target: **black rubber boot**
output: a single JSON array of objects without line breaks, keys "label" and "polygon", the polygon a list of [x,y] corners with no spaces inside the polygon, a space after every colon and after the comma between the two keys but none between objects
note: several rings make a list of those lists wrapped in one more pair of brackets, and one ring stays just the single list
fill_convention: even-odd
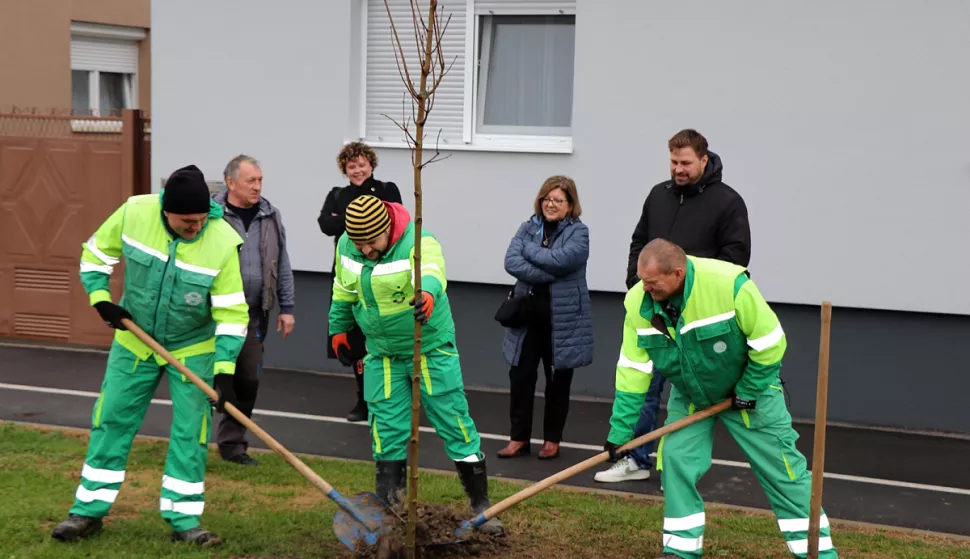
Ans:
[{"label": "black rubber boot", "polygon": [[[463,487],[469,499],[470,507],[475,514],[479,514],[491,506],[488,497],[488,483],[485,459],[478,462],[470,462],[454,461]],[[488,535],[499,536],[504,535],[504,527],[497,517],[490,519],[476,529]]]},{"label": "black rubber boot", "polygon": [[101,518],[96,518],[72,514],[70,514],[67,519],[56,526],[53,531],[51,537],[59,541],[71,543],[93,534],[101,529],[103,525]]},{"label": "black rubber boot", "polygon": [[368,407],[363,395],[363,376],[361,372],[362,363],[359,362],[356,366],[354,375],[357,386],[357,402],[353,408],[346,417],[347,421],[352,422],[358,422],[367,420],[368,414]]},{"label": "black rubber boot", "polygon": [[392,508],[398,508],[404,503],[407,480],[407,460],[397,460],[395,461],[377,461],[375,466],[376,478],[376,495]]},{"label": "black rubber boot", "polygon": [[212,547],[220,545],[222,541],[216,534],[201,527],[197,527],[186,530],[173,532],[172,538],[173,542],[186,542],[195,544],[201,547]]}]

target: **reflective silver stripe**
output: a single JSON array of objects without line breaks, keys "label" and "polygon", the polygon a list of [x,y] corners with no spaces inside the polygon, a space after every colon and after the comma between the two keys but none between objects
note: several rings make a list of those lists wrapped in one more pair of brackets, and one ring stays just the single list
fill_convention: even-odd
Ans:
[{"label": "reflective silver stripe", "polygon": [[635,362],[621,354],[617,363],[617,368],[621,367],[630,368],[646,374],[652,374],[653,369],[652,360],[645,363]]},{"label": "reflective silver stripe", "polygon": [[166,263],[169,259],[168,255],[132,239],[123,234],[122,237],[123,242],[138,250],[139,250],[155,257]]},{"label": "reflective silver stripe", "polygon": [[185,270],[194,272],[214,277],[219,276],[220,270],[213,269],[191,264],[184,262],[180,260],[176,259],[175,263],[177,267]]},{"label": "reflective silver stripe", "polygon": [[426,264],[422,264],[421,267],[422,274],[428,270],[432,270],[442,274],[442,271],[438,265],[433,263]]},{"label": "reflective silver stripe", "polygon": [[85,463],[82,469],[81,476],[85,479],[93,482],[106,483],[123,483],[126,474],[124,470],[119,471],[94,468]]},{"label": "reflective silver stripe", "polygon": [[[778,519],[779,530],[783,532],[807,532],[809,529],[809,518],[799,518],[797,519]],[[822,514],[820,517],[820,529],[829,528],[829,522],[826,515]]]},{"label": "reflective silver stripe", "polygon": [[235,324],[221,323],[217,325],[215,333],[217,335],[224,335],[246,337],[248,330],[248,325],[244,324]]},{"label": "reflective silver stripe", "polygon": [[476,463],[481,461],[477,454],[471,454],[473,455],[466,456],[466,457],[459,460],[457,461],[461,462]]},{"label": "reflective silver stripe", "polygon": [[355,294],[358,292],[355,290],[350,290],[346,288],[337,281],[335,280],[333,284],[341,290],[348,293]]},{"label": "reflective silver stripe", "polygon": [[639,328],[635,330],[638,336],[662,335],[664,333],[652,327],[650,328]]},{"label": "reflective silver stripe", "polygon": [[685,531],[705,526],[705,512],[700,512],[684,517],[676,518],[664,517],[663,530],[667,532],[680,531]]},{"label": "reflective silver stripe", "polygon": [[108,265],[100,265],[94,264],[89,262],[81,261],[80,266],[80,273],[91,272],[98,272],[110,275],[113,273],[113,267]]},{"label": "reflective silver stripe", "polygon": [[170,499],[164,498],[160,498],[160,511],[170,511],[181,514],[197,516],[201,516],[204,509],[204,502],[200,501],[182,502],[174,502]]},{"label": "reflective silver stripe", "polygon": [[[791,553],[796,554],[807,554],[808,550],[808,538],[805,539],[788,541],[787,545]],[[818,551],[826,551],[834,548],[831,537],[820,537],[819,542]]]},{"label": "reflective silver stripe", "polygon": [[728,320],[735,317],[736,314],[734,310],[725,313],[702,319],[699,319],[684,325],[680,330],[681,334],[686,333],[695,328],[712,324]]},{"label": "reflective silver stripe", "polygon": [[212,306],[218,308],[225,308],[246,303],[244,291],[239,292],[223,295],[211,295]]},{"label": "reflective silver stripe", "polygon": [[113,503],[116,499],[119,492],[118,490],[105,489],[89,490],[81,485],[79,485],[75,496],[77,500],[88,503],[95,501],[101,501],[109,503]]},{"label": "reflective silver stripe", "polygon": [[703,546],[703,536],[696,538],[684,538],[671,534],[665,534],[663,536],[663,546],[680,551],[691,552],[696,552],[701,550]]},{"label": "reflective silver stripe", "polygon": [[387,275],[411,270],[411,265],[410,260],[404,259],[376,265],[373,270],[372,276],[376,276]]},{"label": "reflective silver stripe", "polygon": [[341,266],[359,275],[362,273],[363,264],[353,260],[346,256],[342,255],[341,258]]},{"label": "reflective silver stripe", "polygon": [[111,266],[117,265],[120,261],[120,259],[108,256],[97,247],[95,237],[92,235],[87,242],[87,248],[106,265]]},{"label": "reflective silver stripe", "polygon": [[778,343],[784,335],[784,333],[780,323],[768,334],[759,338],[747,340],[747,344],[756,351],[762,351],[771,347]]},{"label": "reflective silver stripe", "polygon": [[163,475],[162,484],[162,488],[184,495],[196,495],[204,493],[204,482],[188,482],[165,475]]}]

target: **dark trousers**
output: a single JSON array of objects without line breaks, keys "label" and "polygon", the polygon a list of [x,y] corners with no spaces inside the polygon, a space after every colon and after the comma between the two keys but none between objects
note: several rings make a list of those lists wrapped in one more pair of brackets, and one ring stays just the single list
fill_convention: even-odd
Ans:
[{"label": "dark trousers", "polygon": [[526,333],[518,365],[510,368],[510,417],[511,423],[510,440],[525,442],[531,439],[534,397],[538,374],[538,365],[542,361],[546,381],[544,421],[544,441],[560,443],[568,412],[570,388],[574,369],[553,369],[551,331],[543,329],[535,330],[530,328]]},{"label": "dark trousers", "polygon": [[[266,332],[260,324],[266,322],[251,318],[246,339],[236,362],[233,387],[238,400],[237,408],[250,418],[255,405],[262,367],[262,361],[264,349],[263,342]],[[229,414],[223,414],[218,427],[216,438],[221,456],[226,459],[247,452],[249,445],[245,438],[246,428]]]}]

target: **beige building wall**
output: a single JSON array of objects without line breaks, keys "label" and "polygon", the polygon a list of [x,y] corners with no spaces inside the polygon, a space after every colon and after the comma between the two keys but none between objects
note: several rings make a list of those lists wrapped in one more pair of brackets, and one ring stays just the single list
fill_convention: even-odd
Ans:
[{"label": "beige building wall", "polygon": [[[150,29],[150,0],[0,0],[0,67],[0,111],[12,106],[70,110],[71,106],[71,44],[70,27],[72,21],[118,25]],[[140,109],[150,110],[151,74],[150,35],[139,44],[138,103]]]}]

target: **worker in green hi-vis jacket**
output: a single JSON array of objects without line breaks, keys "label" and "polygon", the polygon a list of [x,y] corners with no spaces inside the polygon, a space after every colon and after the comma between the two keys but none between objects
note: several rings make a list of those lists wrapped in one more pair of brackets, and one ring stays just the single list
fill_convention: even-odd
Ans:
[{"label": "worker in green hi-vis jacket", "polygon": [[[99,531],[124,482],[129,451],[161,378],[167,377],[172,401],[173,419],[159,502],[161,517],[173,528],[173,539],[207,547],[222,543],[216,535],[200,526],[204,505],[204,481],[212,412],[208,397],[125,327],[121,319],[130,319],[218,392],[217,410],[224,413],[225,402],[236,403],[233,382],[235,362],[246,337],[249,320],[237,254],[243,239],[222,218],[222,207],[211,201],[203,174],[193,165],[174,171],[159,194],[133,196],[117,209],[82,246],[80,279],[92,305],[108,325],[116,329],[101,389],[93,410],[90,440],[74,502],[67,519],[54,528],[52,538],[70,543]],[[123,256],[125,261],[124,294],[119,304],[112,304],[108,278]]]},{"label": "worker in green hi-vis jacket", "polygon": [[[620,457],[617,448],[630,441],[655,367],[671,382],[666,421],[667,425],[728,398],[734,402],[730,409],[662,437],[657,452],[657,469],[661,471],[665,498],[663,530],[664,558],[701,558],[705,523],[704,503],[695,485],[711,466],[714,424],[720,420],[743,450],[770,503],[791,553],[799,558],[807,556],[811,483],[804,456],[795,447],[797,436],[784,400],[779,373],[787,343],[781,324],[743,267],[718,260],[687,256],[679,246],[659,238],[646,245],[639,256],[637,271],[640,283],[632,287],[623,301],[626,312],[621,350],[616,369],[616,393],[606,449],[614,460]],[[824,510],[820,518],[819,558],[837,558]]]},{"label": "worker in green hi-vis jacket", "polygon": [[[446,291],[445,266],[440,245],[433,235],[423,230],[421,241],[421,270],[414,270],[415,235],[414,226],[406,209],[401,205],[366,195],[352,201],[345,212],[346,229],[337,243],[332,301],[329,317],[329,332],[333,333],[332,346],[339,358],[351,349],[347,334],[356,323],[365,334],[367,354],[363,360],[364,393],[368,406],[373,453],[376,463],[376,487],[378,496],[391,506],[400,505],[406,487],[407,449],[411,423],[411,381],[414,359],[414,320],[422,322],[421,402],[427,416],[444,443],[447,455],[453,460],[473,511],[479,513],[489,507],[486,466],[475,424],[469,414],[455,338],[455,328]],[[496,536],[505,530],[498,519],[491,519],[478,529]],[[415,293],[414,276],[420,272],[422,290]]]}]

